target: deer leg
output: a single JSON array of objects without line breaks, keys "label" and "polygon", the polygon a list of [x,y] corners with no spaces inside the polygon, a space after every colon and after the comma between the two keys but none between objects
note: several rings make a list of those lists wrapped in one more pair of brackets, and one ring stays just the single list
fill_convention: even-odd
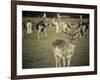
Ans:
[{"label": "deer leg", "polygon": [[70,62],[71,58],[68,58],[68,68],[70,66]]},{"label": "deer leg", "polygon": [[47,39],[47,33],[46,29],[44,29],[45,36]]},{"label": "deer leg", "polygon": [[68,68],[70,65],[71,59],[74,53],[74,51],[72,51],[70,52],[69,53],[67,57],[68,61]]},{"label": "deer leg", "polygon": [[55,66],[58,67],[58,64],[57,57],[54,47],[53,49],[55,60]]},{"label": "deer leg", "polygon": [[61,60],[62,60],[59,56],[58,61],[58,66],[61,67]]},{"label": "deer leg", "polygon": [[57,68],[59,63],[57,55],[55,55],[55,58],[56,66]]},{"label": "deer leg", "polygon": [[40,35],[40,36],[42,40],[42,31]]},{"label": "deer leg", "polygon": [[66,65],[65,61],[65,57],[62,58],[63,63],[63,67],[67,66]]},{"label": "deer leg", "polygon": [[57,25],[56,27],[56,33],[60,32],[59,31],[59,27]]},{"label": "deer leg", "polygon": [[87,38],[87,32],[84,32],[84,37]]},{"label": "deer leg", "polygon": [[40,39],[40,31],[38,31],[37,34],[37,38]]}]

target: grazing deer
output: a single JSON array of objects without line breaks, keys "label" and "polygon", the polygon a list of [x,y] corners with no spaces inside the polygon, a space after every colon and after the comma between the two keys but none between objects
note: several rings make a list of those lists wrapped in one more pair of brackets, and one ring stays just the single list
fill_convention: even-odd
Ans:
[{"label": "grazing deer", "polygon": [[68,60],[67,65],[70,66],[70,62],[72,57],[74,53],[76,44],[75,44],[77,36],[80,32],[80,29],[74,28],[75,27],[70,27],[70,31],[69,32],[65,32],[61,27],[61,31],[67,36],[68,36],[67,40],[66,41],[61,39],[57,39],[52,42],[53,50],[56,62],[56,67],[60,67],[61,66],[65,67],[66,65],[66,59],[65,61],[66,57]]}]

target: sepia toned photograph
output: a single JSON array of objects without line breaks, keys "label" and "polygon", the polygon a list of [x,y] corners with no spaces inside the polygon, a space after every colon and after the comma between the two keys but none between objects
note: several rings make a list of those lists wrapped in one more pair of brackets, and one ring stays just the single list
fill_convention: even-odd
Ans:
[{"label": "sepia toned photograph", "polygon": [[22,61],[23,67],[24,69],[31,68],[42,68],[59,67],[82,66],[88,66],[89,64],[89,27],[89,14],[85,14],[67,13],[46,12],[42,12],[26,11],[22,11],[22,24],[23,22],[22,28],[23,26],[22,33]]},{"label": "sepia toned photograph", "polygon": [[12,14],[11,21],[11,77],[13,80],[18,79],[24,79],[39,78],[54,77],[84,75],[88,75],[97,74],[97,6],[93,5],[88,5],[68,4],[54,3],[34,2],[26,1],[28,2],[22,1],[12,1],[11,16]]}]

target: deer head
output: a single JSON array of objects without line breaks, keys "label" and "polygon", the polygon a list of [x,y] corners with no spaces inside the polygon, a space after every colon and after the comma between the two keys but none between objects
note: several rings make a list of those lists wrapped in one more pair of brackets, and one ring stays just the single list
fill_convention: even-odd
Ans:
[{"label": "deer head", "polygon": [[62,29],[61,25],[60,27],[61,31],[66,35],[67,40],[71,41],[70,42],[70,43],[75,44],[76,40],[78,36],[79,34],[80,36],[80,28],[72,27],[69,25],[69,29],[71,30],[66,30],[66,31]]}]

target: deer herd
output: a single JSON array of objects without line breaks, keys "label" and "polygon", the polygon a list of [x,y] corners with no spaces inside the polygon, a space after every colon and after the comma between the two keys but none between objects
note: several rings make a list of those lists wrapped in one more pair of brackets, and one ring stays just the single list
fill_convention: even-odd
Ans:
[{"label": "deer herd", "polygon": [[[87,23],[83,23],[82,20],[82,15],[80,15],[80,21],[77,25],[71,24],[69,22],[67,23],[63,21],[61,21],[62,17],[60,14],[57,14],[57,18],[53,20],[52,21],[52,22],[55,26],[56,34],[60,32],[64,34],[66,36],[66,40],[61,39],[57,39],[53,40],[51,44],[52,45],[55,61],[55,66],[58,67],[62,67],[69,66],[71,65],[71,61],[73,54],[74,56],[75,48],[77,43],[76,42],[77,37],[79,36],[81,37],[86,35],[86,32],[89,27],[89,24]],[[46,38],[48,37],[47,32],[47,27],[49,26],[48,23],[44,22],[45,19],[46,21],[46,14],[45,12],[41,20],[35,25],[37,32],[37,39],[40,39],[38,40],[42,39],[42,35],[41,33],[43,32]],[[27,34],[31,34],[33,32],[32,29],[32,25],[31,21],[29,21],[26,23],[27,33]]]}]

